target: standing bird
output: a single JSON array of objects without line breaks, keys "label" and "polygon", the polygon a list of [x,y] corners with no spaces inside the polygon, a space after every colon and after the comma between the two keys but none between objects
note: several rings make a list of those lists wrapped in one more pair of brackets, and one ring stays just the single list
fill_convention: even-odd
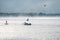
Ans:
[{"label": "standing bird", "polygon": [[5,25],[8,25],[7,20],[6,21]]},{"label": "standing bird", "polygon": [[24,21],[24,25],[31,25],[30,21],[29,23],[29,19],[28,17],[25,23]]}]

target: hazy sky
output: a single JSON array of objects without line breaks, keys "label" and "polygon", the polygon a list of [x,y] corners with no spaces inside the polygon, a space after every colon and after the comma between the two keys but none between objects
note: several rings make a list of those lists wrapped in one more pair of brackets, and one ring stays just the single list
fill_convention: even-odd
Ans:
[{"label": "hazy sky", "polygon": [[[25,13],[34,12],[39,13],[40,12],[53,13],[60,13],[60,0],[0,0],[0,12],[3,12],[8,13],[6,12],[11,13],[16,13],[14,12],[18,13],[16,12],[21,13]],[[46,7],[43,6],[46,5]]]}]

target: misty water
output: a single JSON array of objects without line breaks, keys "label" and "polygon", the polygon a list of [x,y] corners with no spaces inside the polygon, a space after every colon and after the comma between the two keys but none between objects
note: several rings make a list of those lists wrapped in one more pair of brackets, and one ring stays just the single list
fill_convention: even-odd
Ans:
[{"label": "misty water", "polygon": [[[60,40],[60,0],[0,0],[0,40]],[[28,23],[27,20],[26,22],[27,18],[29,18],[29,19]],[[29,23],[29,25],[26,25],[27,24]],[[24,24],[25,23],[25,26]]]},{"label": "misty water", "polygon": [[[60,40],[60,17],[0,17],[0,40]],[[29,18],[29,22],[33,25],[24,25],[24,21],[25,22],[27,18]],[[8,23],[8,25],[5,25],[6,19]]]}]

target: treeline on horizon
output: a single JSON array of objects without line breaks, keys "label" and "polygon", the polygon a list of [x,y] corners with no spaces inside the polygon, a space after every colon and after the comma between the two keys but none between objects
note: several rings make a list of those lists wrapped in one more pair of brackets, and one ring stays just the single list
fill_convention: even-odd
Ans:
[{"label": "treeline on horizon", "polygon": [[0,13],[0,17],[11,16],[60,16],[60,13],[46,13],[48,14],[44,13],[40,12],[41,13]]}]

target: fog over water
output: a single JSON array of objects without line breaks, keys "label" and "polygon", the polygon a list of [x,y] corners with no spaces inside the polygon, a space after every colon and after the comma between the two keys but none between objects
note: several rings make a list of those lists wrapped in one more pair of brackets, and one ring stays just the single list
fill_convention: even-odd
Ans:
[{"label": "fog over water", "polygon": [[[0,40],[60,40],[60,17],[2,17],[0,19]],[[24,21],[25,22],[27,18],[31,19],[30,20],[29,23],[30,21],[32,25],[24,25]],[[5,25],[6,21],[7,20],[8,25]]]},{"label": "fog over water", "polygon": [[[0,0],[0,40],[60,40],[60,0]],[[28,25],[24,24],[26,23],[30,25]],[[28,22],[27,20],[28,18]]]}]

